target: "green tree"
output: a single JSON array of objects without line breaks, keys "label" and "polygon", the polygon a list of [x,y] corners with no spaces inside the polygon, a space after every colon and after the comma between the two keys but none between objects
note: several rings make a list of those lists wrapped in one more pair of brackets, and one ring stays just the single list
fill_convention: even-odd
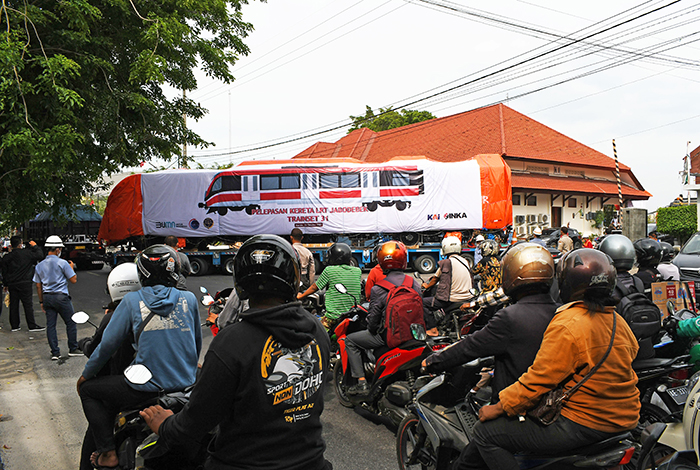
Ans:
[{"label": "green tree", "polygon": [[[209,144],[184,125],[183,116],[197,120],[207,111],[177,91],[196,89],[195,68],[199,67],[208,75],[228,83],[234,80],[229,67],[249,51],[242,41],[253,28],[242,19],[241,6],[248,0],[3,0],[0,6],[0,165],[0,218],[5,226],[16,226],[47,208],[58,216],[62,207],[71,210],[83,194],[89,194],[104,186],[103,176],[157,157],[167,160],[180,157],[182,143],[205,148]],[[168,97],[166,87],[176,90]]]},{"label": "green tree", "polygon": [[659,208],[657,212],[656,220],[658,232],[672,235],[677,238],[683,243],[693,234],[697,231],[697,210],[696,205],[691,205],[679,206],[673,207]]},{"label": "green tree", "polygon": [[379,108],[378,114],[375,114],[370,106],[366,106],[366,112],[364,116],[349,116],[353,122],[353,126],[349,129],[348,133],[360,128],[368,128],[373,131],[378,132],[400,127],[424,121],[435,118],[435,116],[427,111],[419,111],[402,109],[401,111],[394,111],[391,107],[385,108]]}]

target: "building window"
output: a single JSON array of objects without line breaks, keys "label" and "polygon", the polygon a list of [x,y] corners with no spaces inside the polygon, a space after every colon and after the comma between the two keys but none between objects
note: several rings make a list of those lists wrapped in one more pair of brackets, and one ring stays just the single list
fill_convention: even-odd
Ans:
[{"label": "building window", "polygon": [[518,194],[513,194],[512,197],[512,203],[514,206],[518,206],[521,205],[521,196]]},{"label": "building window", "polygon": [[526,200],[526,206],[537,206],[537,197],[535,196],[528,196]]},{"label": "building window", "polygon": [[569,198],[568,201],[568,207],[571,208],[577,208],[577,199],[575,198]]}]

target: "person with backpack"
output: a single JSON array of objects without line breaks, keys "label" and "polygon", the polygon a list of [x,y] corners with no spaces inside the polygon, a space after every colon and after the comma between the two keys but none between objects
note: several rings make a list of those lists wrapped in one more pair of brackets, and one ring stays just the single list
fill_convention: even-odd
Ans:
[{"label": "person with backpack", "polygon": [[[472,299],[472,274],[466,260],[460,256],[462,249],[461,241],[455,236],[443,238],[441,252],[446,258],[438,262],[438,269],[428,282],[422,284],[423,289],[427,290],[437,284],[435,297],[424,297],[424,305],[428,311],[434,311],[460,305],[466,301]],[[490,239],[481,243],[482,259],[493,253],[485,249],[497,244]],[[427,329],[437,326],[431,314],[426,317]]]},{"label": "person with backpack", "polygon": [[358,380],[357,384],[350,387],[347,393],[353,395],[365,394],[370,390],[364,375],[361,355],[362,349],[373,349],[385,345],[393,348],[410,339],[410,325],[416,323],[424,325],[424,310],[419,281],[402,273],[407,265],[408,253],[404,244],[397,241],[389,241],[382,245],[377,254],[378,261],[386,275],[384,279],[378,281],[372,289],[367,321],[367,329],[349,334],[346,338],[346,350],[352,377]]},{"label": "person with backpack", "polygon": [[667,242],[660,242],[662,253],[661,262],[658,264],[657,269],[665,281],[680,281],[680,272],[678,267],[671,262],[675,253],[673,246]]},{"label": "person with backpack", "polygon": [[629,238],[620,234],[612,234],[606,236],[596,248],[610,257],[616,270],[617,282],[611,297],[617,311],[625,320],[632,330],[639,344],[639,350],[637,359],[646,359],[654,357],[653,345],[655,336],[661,328],[661,310],[644,294],[645,288],[642,279],[628,272],[634,266],[636,257],[635,247]]},{"label": "person with backpack", "polygon": [[[497,403],[499,392],[516,381],[525,372],[534,361],[545,331],[560,304],[555,302],[548,293],[555,274],[554,260],[548,250],[538,244],[530,243],[521,243],[509,249],[502,261],[503,290],[515,303],[497,312],[484,328],[464,337],[457,343],[427,357],[422,364],[426,371],[435,374],[445,371],[480,357],[494,356],[495,360],[491,403]],[[454,468],[459,469],[471,461],[478,458],[478,448],[471,442],[462,452]]]}]

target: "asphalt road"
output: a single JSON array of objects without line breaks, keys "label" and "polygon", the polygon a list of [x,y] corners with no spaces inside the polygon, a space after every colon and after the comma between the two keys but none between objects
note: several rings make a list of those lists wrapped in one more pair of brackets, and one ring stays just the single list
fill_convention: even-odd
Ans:
[{"label": "asphalt road", "polygon": [[[54,470],[74,470],[78,468],[80,448],[87,425],[74,387],[87,359],[83,357],[67,357],[66,334],[60,319],[57,330],[62,354],[66,356],[57,362],[50,360],[50,353],[45,333],[28,333],[21,307],[22,331],[12,333],[10,329],[7,307],[0,316],[0,439],[0,457],[6,470],[33,470],[47,468]],[[331,382],[326,389],[324,413],[322,417],[327,448],[326,456],[337,470],[384,470],[397,468],[394,446],[394,430],[384,421],[376,418],[364,411],[344,408],[337,402]],[[74,308],[89,313],[93,323],[97,324],[109,299],[105,289],[109,268],[98,271],[78,271],[78,283],[70,286]],[[230,276],[212,274],[188,279],[188,288],[200,297],[199,288],[202,284],[212,293],[231,285]],[[45,317],[34,295],[34,305],[37,322],[45,326]],[[91,335],[94,329],[87,324],[78,326],[78,338]],[[212,338],[210,331],[206,327],[203,331],[204,345],[202,359]],[[204,319],[206,315],[203,307],[199,313]]]}]

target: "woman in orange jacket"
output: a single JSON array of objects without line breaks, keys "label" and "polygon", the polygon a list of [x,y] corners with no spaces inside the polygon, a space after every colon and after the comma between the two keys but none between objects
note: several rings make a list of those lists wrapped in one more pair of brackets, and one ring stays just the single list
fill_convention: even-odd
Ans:
[{"label": "woman in orange jacket", "polygon": [[[559,309],[545,332],[541,346],[533,364],[515,383],[500,392],[499,403],[483,407],[480,411],[480,421],[474,429],[474,439],[483,460],[470,462],[468,468],[486,468],[504,470],[515,470],[519,468],[512,453],[525,450],[543,454],[563,452],[597,442],[636,427],[640,409],[639,393],[636,387],[637,378],[631,365],[638,351],[637,341],[627,324],[608,304],[616,282],[616,272],[609,257],[600,251],[589,249],[579,249],[569,252],[559,263],[557,273],[563,305]],[[566,392],[585,377],[603,358],[610,344],[615,314],[617,317],[613,342],[608,356],[586,382],[565,401],[560,416],[553,424],[546,426],[528,417],[521,419],[526,411],[536,406],[545,394],[562,383]]]}]

